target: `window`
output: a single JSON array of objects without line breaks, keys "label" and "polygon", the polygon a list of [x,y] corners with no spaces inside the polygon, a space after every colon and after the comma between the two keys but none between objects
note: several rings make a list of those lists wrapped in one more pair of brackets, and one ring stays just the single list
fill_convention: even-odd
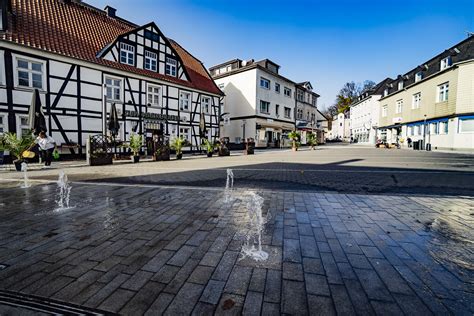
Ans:
[{"label": "window", "polygon": [[177,63],[177,62],[175,59],[167,57],[166,59],[165,74],[168,75],[175,77],[176,77]]},{"label": "window", "polygon": [[210,98],[208,97],[204,97],[204,95],[201,99],[201,103],[202,111],[205,113],[210,113]]},{"label": "window", "polygon": [[189,110],[190,100],[190,96],[191,94],[187,92],[180,92],[179,102],[180,106],[180,110]]},{"label": "window", "polygon": [[441,60],[440,65],[440,70],[443,70],[449,67],[450,65],[451,67],[451,57],[449,56]]},{"label": "window", "polygon": [[146,39],[150,39],[150,40],[158,42],[159,40],[159,35],[149,30],[145,30],[144,35],[144,36]]},{"label": "window", "polygon": [[107,99],[111,100],[120,101],[121,99],[121,81],[122,80],[113,78],[107,77],[106,78],[106,93]]},{"label": "window", "polygon": [[397,101],[396,102],[396,112],[397,114],[402,113],[403,107],[403,100],[399,100]]},{"label": "window", "polygon": [[291,89],[286,87],[284,89],[284,95],[288,97],[291,97]]},{"label": "window", "polygon": [[17,76],[18,80],[17,83],[19,87],[27,87],[34,88],[43,89],[43,63],[20,58],[17,61]]},{"label": "window", "polygon": [[407,136],[411,136],[415,135],[413,133],[414,128],[413,126],[409,126],[406,131]]},{"label": "window", "polygon": [[438,102],[444,102],[448,100],[449,88],[449,81],[438,86]]},{"label": "window", "polygon": [[270,89],[270,81],[264,78],[260,78],[260,87],[264,88],[265,89]]},{"label": "window", "polygon": [[424,125],[419,125],[418,128],[418,135],[423,135],[423,131],[425,127]]},{"label": "window", "polygon": [[291,108],[287,107],[285,107],[284,110],[284,114],[285,118],[291,118]]},{"label": "window", "polygon": [[462,133],[473,133],[474,131],[474,118],[465,118],[467,119],[460,118],[459,121],[459,132]]},{"label": "window", "polygon": [[448,134],[448,121],[444,121],[446,122],[440,122],[439,131],[440,134]]},{"label": "window", "polygon": [[304,92],[300,90],[297,90],[297,97],[298,101],[304,102],[302,101],[304,101]]},{"label": "window", "polygon": [[389,92],[388,88],[387,88],[385,89],[384,90],[383,95],[386,96],[387,96]]},{"label": "window", "polygon": [[180,127],[179,132],[179,136],[183,137],[185,140],[189,142],[190,140],[190,128]]},{"label": "window", "polygon": [[437,122],[432,122],[434,123],[430,123],[430,134],[439,134],[439,123]]},{"label": "window", "polygon": [[28,116],[19,116],[18,119],[19,119],[18,122],[18,136],[20,137],[24,135],[28,135],[31,134],[31,130],[29,126],[29,122]]},{"label": "window", "polygon": [[6,116],[2,115],[0,115],[0,135],[7,131],[7,125],[6,127],[7,120]]},{"label": "window", "polygon": [[131,45],[125,43],[121,43],[120,48],[120,62],[123,64],[134,65],[134,59],[135,47]]},{"label": "window", "polygon": [[153,52],[145,51],[145,63],[144,65],[145,69],[157,72],[157,54]]},{"label": "window", "polygon": [[318,105],[316,104],[317,102],[317,97],[316,96],[312,96],[312,105],[314,106]]},{"label": "window", "polygon": [[399,81],[398,84],[398,90],[402,90],[403,89],[404,83],[403,81]]},{"label": "window", "polygon": [[260,102],[260,111],[261,113],[265,113],[267,114],[269,113],[270,103],[262,100]]},{"label": "window", "polygon": [[277,103],[275,107],[275,112],[276,116],[279,116],[279,106]]},{"label": "window", "polygon": [[415,82],[417,82],[423,79],[423,73],[424,72],[420,71],[416,73],[415,76]]},{"label": "window", "polygon": [[147,92],[147,101],[150,106],[160,106],[161,88],[160,86],[148,85]]},{"label": "window", "polygon": [[387,105],[383,105],[385,106],[382,106],[382,117],[387,117]]},{"label": "window", "polygon": [[416,109],[420,108],[421,100],[421,93],[417,93],[413,95],[412,104],[412,109]]},{"label": "window", "polygon": [[275,83],[275,91],[278,93],[280,93],[280,84],[279,83]]}]

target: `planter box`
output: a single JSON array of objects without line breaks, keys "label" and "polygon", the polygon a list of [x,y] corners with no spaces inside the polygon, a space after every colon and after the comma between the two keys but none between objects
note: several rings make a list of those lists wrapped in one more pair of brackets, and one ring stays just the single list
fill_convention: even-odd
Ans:
[{"label": "planter box", "polygon": [[90,158],[89,162],[90,166],[108,165],[113,163],[112,159],[112,155],[103,155],[105,156],[91,157]]}]

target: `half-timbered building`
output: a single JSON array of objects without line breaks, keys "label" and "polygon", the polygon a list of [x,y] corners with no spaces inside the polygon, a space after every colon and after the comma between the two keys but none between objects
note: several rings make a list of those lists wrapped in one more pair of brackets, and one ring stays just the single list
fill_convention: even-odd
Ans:
[{"label": "half-timbered building", "polygon": [[220,98],[222,94],[201,62],[176,42],[166,37],[154,22],[140,26],[118,17],[114,8],[107,6],[103,11],[78,0],[0,0],[0,130],[14,132],[19,134],[28,132],[28,110],[34,88],[39,89],[48,127],[48,132],[60,144],[69,145],[71,152],[83,153],[85,144],[89,135],[107,133],[107,124],[111,103],[116,103],[120,121],[119,139],[126,141],[131,133],[139,133],[149,138],[156,133],[170,137],[183,136],[192,144],[191,151],[200,147],[202,136],[215,141],[219,138]]}]

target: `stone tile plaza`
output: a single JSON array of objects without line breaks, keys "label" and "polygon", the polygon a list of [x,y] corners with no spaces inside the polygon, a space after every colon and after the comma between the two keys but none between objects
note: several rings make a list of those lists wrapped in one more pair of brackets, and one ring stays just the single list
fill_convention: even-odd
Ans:
[{"label": "stone tile plaza", "polygon": [[0,315],[14,315],[474,315],[474,35],[473,0],[456,0],[452,3],[415,1],[305,1],[294,4],[287,1],[236,1],[0,0]]},{"label": "stone tile plaza", "polygon": [[[12,302],[23,302],[25,311],[34,306],[46,314],[48,309],[70,311],[74,307],[83,312],[111,312],[125,315],[192,314],[292,314],[297,315],[362,314],[366,315],[409,314],[471,314],[473,310],[473,201],[474,159],[469,155],[433,153],[418,158],[416,166],[407,163],[418,152],[410,151],[395,152],[379,149],[328,146],[312,151],[262,151],[253,156],[233,155],[216,159],[193,158],[161,164],[146,162],[125,169],[119,164],[98,171],[96,167],[71,166],[65,163],[62,167],[30,172],[31,188],[20,188],[23,178],[15,172],[2,173],[0,204],[1,208],[0,281],[1,295],[0,312],[16,314],[18,310]],[[266,221],[262,235],[262,249],[270,255],[266,261],[253,260],[242,253],[249,232],[248,196],[253,191],[264,199],[262,214]],[[67,173],[71,182],[70,209],[55,210],[57,190],[56,178],[61,169]],[[226,168],[233,168],[234,184],[230,201],[226,201]],[[382,169],[373,166],[393,155],[390,168]]]}]

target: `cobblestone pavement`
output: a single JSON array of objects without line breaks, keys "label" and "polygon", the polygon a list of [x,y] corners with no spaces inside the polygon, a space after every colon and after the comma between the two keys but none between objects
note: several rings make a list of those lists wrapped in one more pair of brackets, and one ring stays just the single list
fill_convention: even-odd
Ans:
[{"label": "cobblestone pavement", "polygon": [[[235,190],[231,203],[225,203],[221,180],[220,189],[199,187],[187,188],[73,183],[71,198],[72,209],[54,212],[56,184],[37,184],[27,189],[18,188],[18,182],[2,182],[0,189],[0,299],[8,295],[21,295],[59,304],[65,302],[86,308],[129,315],[227,314],[272,315],[278,314],[313,315],[349,314],[370,315],[410,314],[471,315],[474,311],[473,233],[474,223],[474,198],[438,195],[349,194],[302,191],[266,190],[257,192],[265,199],[263,213],[267,219],[263,236],[263,249],[269,253],[268,261],[258,262],[242,257],[241,250],[247,232],[246,189]],[[0,303],[0,314],[12,308]]]}]

